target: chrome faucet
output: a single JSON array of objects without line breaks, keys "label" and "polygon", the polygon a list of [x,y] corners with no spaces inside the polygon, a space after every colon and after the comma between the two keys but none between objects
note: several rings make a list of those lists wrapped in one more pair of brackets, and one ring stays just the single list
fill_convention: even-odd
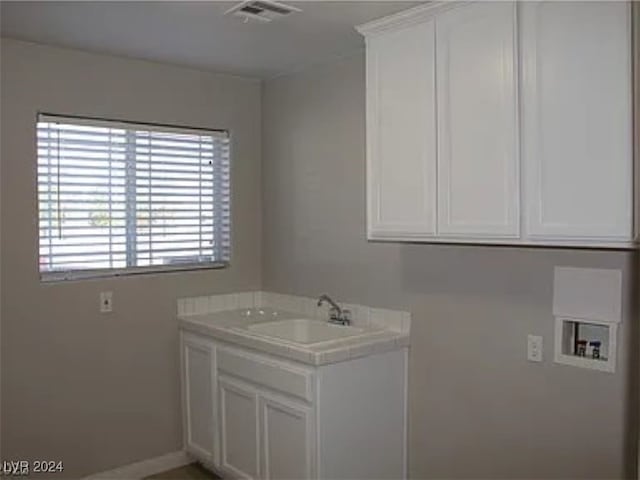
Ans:
[{"label": "chrome faucet", "polygon": [[351,314],[350,310],[346,309],[342,309],[333,299],[326,294],[322,294],[319,298],[317,304],[318,307],[322,306],[325,302],[331,305],[329,312],[329,323],[337,324],[345,326],[349,325],[351,321]]}]

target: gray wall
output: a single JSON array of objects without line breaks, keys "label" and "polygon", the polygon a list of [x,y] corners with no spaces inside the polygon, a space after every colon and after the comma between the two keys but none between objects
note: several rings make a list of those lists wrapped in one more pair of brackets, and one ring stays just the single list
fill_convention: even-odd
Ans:
[{"label": "gray wall", "polygon": [[[365,88],[363,55],[359,55],[338,63],[267,81],[263,93],[263,284],[266,290],[312,296],[327,291],[340,300],[382,307],[410,309],[413,314],[410,366],[410,471],[413,478],[585,478],[589,477],[616,478],[634,473],[636,405],[632,406],[637,370],[630,368],[630,343],[635,331],[631,301],[631,253],[616,252],[388,243],[370,243],[365,240]],[[554,265],[621,268],[625,275],[625,317],[620,336],[620,358],[615,375],[553,364],[552,278]],[[544,336],[544,362],[540,364],[526,362],[526,337],[529,332]]]},{"label": "gray wall", "polygon": [[[174,315],[176,297],[259,288],[261,280],[261,232],[260,83],[255,80],[216,75],[151,63],[34,45],[3,39],[1,54],[1,195],[2,291],[1,306],[2,328],[2,459],[59,459],[65,461],[65,477],[87,474],[178,450],[182,444],[179,396],[178,337]],[[41,284],[38,279],[35,123],[37,111],[215,128],[230,128],[233,136],[233,169],[234,259],[229,270],[137,276],[126,278]],[[114,291],[114,313],[106,315],[98,313],[98,295],[101,290]]]},{"label": "gray wall", "polygon": [[[328,290],[341,300],[385,307],[411,309],[414,315],[410,370],[410,469],[414,478],[458,477],[489,478],[619,477],[633,474],[636,417],[634,358],[636,327],[630,305],[633,285],[631,255],[623,252],[414,245],[367,243],[364,234],[364,64],[360,56],[265,83],[263,94],[264,173],[261,178],[261,125],[260,84],[255,81],[136,61],[1,40],[0,199],[1,284],[2,458],[48,458],[65,460],[66,478],[111,468],[178,449],[181,445],[177,331],[173,315],[176,297],[261,287],[285,293],[312,295]],[[38,110],[62,113],[232,129],[234,134],[234,263],[229,270],[46,284],[38,282],[35,183],[35,115]],[[625,312],[618,369],[613,375],[552,364],[551,280],[554,264],[622,268],[625,273]],[[526,334],[544,335],[546,360],[540,365],[525,362]],[[98,314],[98,292],[114,291],[114,314]],[[267,228],[261,233],[261,212]]]}]

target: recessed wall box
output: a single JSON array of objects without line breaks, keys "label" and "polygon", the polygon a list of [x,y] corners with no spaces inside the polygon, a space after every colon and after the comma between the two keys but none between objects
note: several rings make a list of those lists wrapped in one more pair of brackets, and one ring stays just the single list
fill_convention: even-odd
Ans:
[{"label": "recessed wall box", "polygon": [[622,319],[622,274],[621,270],[605,269],[592,269],[569,267],[556,267],[554,273],[554,285],[553,314],[555,318],[555,362],[563,364],[609,372],[615,372],[617,347],[617,328]]},{"label": "recessed wall box", "polygon": [[561,317],[555,317],[555,352],[554,361],[557,363],[607,372],[614,372],[616,364],[617,340],[617,323]]}]

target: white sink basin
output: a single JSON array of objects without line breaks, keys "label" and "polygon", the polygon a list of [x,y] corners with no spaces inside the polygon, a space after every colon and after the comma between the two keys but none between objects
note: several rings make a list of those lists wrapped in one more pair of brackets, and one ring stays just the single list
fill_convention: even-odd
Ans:
[{"label": "white sink basin", "polygon": [[253,324],[246,327],[250,332],[261,335],[285,340],[291,342],[302,344],[313,344],[358,335],[364,333],[363,329],[354,327],[330,324],[326,322],[306,319],[287,319],[282,320]]}]

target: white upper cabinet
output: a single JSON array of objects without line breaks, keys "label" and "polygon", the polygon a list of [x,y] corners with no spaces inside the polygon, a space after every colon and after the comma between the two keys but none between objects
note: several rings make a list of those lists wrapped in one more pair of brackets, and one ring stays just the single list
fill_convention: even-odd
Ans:
[{"label": "white upper cabinet", "polygon": [[632,239],[633,196],[632,139],[631,53],[629,4],[622,2],[526,2],[521,6],[523,137],[523,151],[526,197],[526,214],[525,235],[533,239],[561,240],[628,241]]},{"label": "white upper cabinet", "polygon": [[438,233],[445,236],[502,237],[519,237],[519,171],[516,58],[516,13],[515,4],[507,2],[477,4],[444,12],[436,21],[437,69],[437,115],[438,175],[437,191],[438,213]]},{"label": "white upper cabinet", "polygon": [[368,238],[435,242],[516,244],[616,248],[634,247],[634,168],[633,164],[631,10],[629,2],[552,2],[432,2],[359,27],[367,42],[367,138]]},{"label": "white upper cabinet", "polygon": [[435,234],[436,208],[436,163],[434,49],[434,25],[432,20],[399,29],[393,29],[371,37],[367,39],[367,152],[368,232],[370,238],[419,238]]}]

